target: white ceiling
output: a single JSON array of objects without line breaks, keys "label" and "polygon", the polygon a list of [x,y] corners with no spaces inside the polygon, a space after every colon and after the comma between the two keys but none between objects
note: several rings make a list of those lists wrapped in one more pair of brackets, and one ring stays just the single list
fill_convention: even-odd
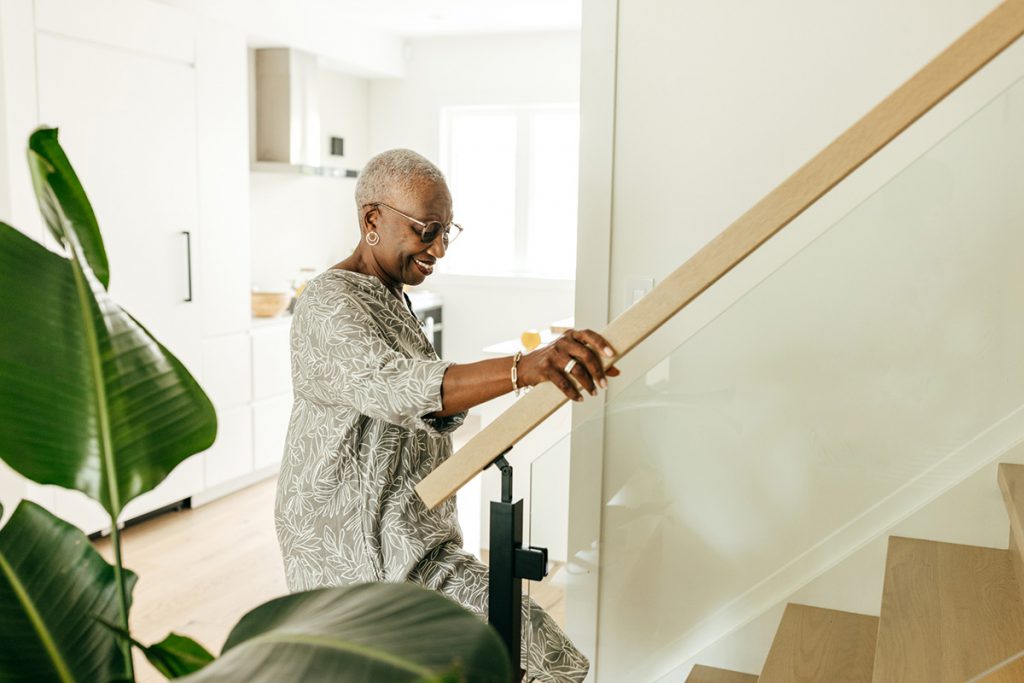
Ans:
[{"label": "white ceiling", "polygon": [[561,30],[580,30],[581,0],[322,0],[326,4],[352,17],[352,21],[403,37],[421,37],[447,35],[467,35],[512,32]]}]

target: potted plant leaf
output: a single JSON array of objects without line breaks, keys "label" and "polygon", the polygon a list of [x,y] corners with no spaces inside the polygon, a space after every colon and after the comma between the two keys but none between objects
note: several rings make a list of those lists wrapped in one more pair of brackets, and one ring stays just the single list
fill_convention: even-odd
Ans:
[{"label": "potted plant leaf", "polygon": [[139,577],[123,566],[117,520],[127,502],[157,486],[180,462],[212,445],[218,428],[213,405],[185,367],[107,293],[111,273],[100,230],[87,196],[60,145],[56,128],[40,128],[30,136],[28,154],[33,183],[46,227],[62,250],[54,253],[7,224],[0,225],[0,460],[33,482],[78,490],[98,502],[110,516],[114,564],[106,563],[80,530],[32,502],[21,501],[0,534],[0,681],[135,681],[131,650],[138,647],[163,675],[198,681],[512,681],[512,669],[498,634],[472,614],[436,593],[407,584],[369,584],[315,590],[278,597],[252,610],[233,628],[218,659],[190,638],[174,634],[148,647],[131,637],[129,618],[132,590]]}]

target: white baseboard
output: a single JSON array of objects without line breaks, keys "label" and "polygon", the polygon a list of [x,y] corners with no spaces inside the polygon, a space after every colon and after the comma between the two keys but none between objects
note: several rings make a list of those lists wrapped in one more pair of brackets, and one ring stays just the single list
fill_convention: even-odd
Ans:
[{"label": "white baseboard", "polygon": [[201,506],[232,493],[275,476],[279,473],[279,464],[274,464],[259,469],[247,474],[202,491],[191,496],[193,508]]}]

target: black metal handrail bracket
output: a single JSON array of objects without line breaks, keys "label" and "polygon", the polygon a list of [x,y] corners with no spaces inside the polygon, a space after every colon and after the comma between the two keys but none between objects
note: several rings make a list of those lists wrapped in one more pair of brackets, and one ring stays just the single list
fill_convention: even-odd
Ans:
[{"label": "black metal handrail bracket", "polygon": [[540,581],[547,575],[548,552],[546,548],[534,547],[522,548],[523,526],[523,499],[512,502],[513,470],[505,457],[512,449],[508,449],[491,463],[501,471],[501,500],[490,502],[490,545],[488,622],[495,628],[506,645],[514,670],[521,663],[522,616],[523,610],[522,579]]}]

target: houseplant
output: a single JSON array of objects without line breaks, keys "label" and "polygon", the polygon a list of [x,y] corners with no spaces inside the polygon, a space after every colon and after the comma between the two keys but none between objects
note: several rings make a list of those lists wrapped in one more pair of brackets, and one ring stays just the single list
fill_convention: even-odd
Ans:
[{"label": "houseplant", "polygon": [[316,590],[279,597],[250,611],[231,632],[219,659],[191,639],[176,634],[148,647],[132,639],[129,626],[132,589],[139,577],[123,567],[117,519],[127,502],[156,486],[180,463],[214,443],[217,419],[211,402],[181,363],[108,295],[110,271],[99,227],[86,194],[59,143],[56,129],[41,128],[31,135],[27,156],[43,220],[62,252],[52,252],[6,224],[0,222],[0,402],[0,459],[31,481],[79,490],[100,503],[111,517],[113,566],[98,555],[82,532],[32,502],[22,501],[0,532],[0,681],[134,681],[131,647],[139,647],[164,675],[190,681],[386,680],[391,681],[509,681],[512,669],[496,632],[444,597],[410,585],[378,584]]}]

